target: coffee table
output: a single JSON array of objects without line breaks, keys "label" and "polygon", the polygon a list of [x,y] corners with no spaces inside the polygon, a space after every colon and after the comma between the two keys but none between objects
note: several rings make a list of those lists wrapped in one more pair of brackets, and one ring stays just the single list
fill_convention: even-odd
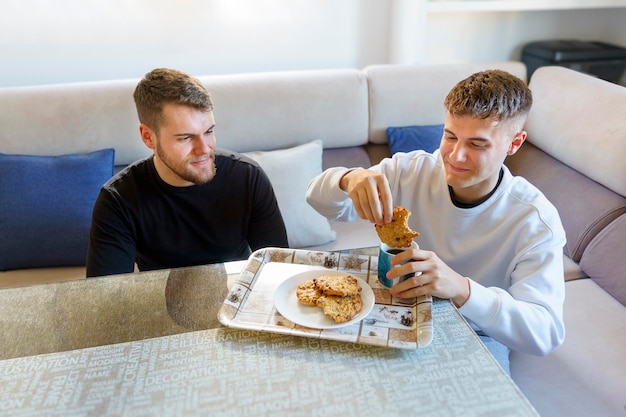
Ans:
[{"label": "coffee table", "polygon": [[[432,343],[420,349],[400,349],[293,335],[222,327],[216,316],[228,291],[227,282],[236,279],[243,264],[239,262],[149,272],[0,290],[0,409],[12,415],[213,415],[254,416],[265,415],[306,416],[311,415],[384,416],[405,415],[436,416],[538,416],[536,412],[515,384],[504,372],[452,304],[446,300],[432,300],[433,334]],[[353,253],[375,254],[370,248]]]}]

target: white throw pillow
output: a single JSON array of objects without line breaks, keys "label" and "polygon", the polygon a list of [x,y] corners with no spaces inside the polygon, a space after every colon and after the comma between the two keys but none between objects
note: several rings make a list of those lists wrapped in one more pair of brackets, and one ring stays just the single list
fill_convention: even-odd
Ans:
[{"label": "white throw pillow", "polygon": [[312,208],[306,201],[306,192],[309,181],[322,172],[322,157],[323,145],[321,140],[316,140],[309,143],[291,148],[273,151],[243,153],[258,162],[271,180],[286,227],[290,248],[299,248],[318,245],[332,241],[337,237],[327,219]]}]

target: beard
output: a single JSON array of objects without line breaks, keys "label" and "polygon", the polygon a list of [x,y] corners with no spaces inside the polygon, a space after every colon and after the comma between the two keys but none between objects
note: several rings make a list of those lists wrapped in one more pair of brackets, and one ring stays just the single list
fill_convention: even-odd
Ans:
[{"label": "beard", "polygon": [[[208,183],[215,177],[217,169],[215,162],[215,153],[207,154],[183,160],[173,160],[169,155],[162,151],[160,147],[156,147],[156,152],[159,158],[166,167],[175,174],[182,179],[197,185]],[[195,162],[209,157],[210,161],[207,165],[199,167],[194,167],[191,163]]]}]

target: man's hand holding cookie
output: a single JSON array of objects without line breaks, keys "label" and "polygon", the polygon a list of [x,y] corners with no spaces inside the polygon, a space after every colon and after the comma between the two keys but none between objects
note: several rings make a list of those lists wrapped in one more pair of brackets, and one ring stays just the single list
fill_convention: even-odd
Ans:
[{"label": "man's hand holding cookie", "polygon": [[[393,259],[394,264],[408,263],[392,269],[389,273],[391,279],[412,273],[420,273],[415,276],[399,283],[390,289],[391,294],[400,298],[410,298],[423,295],[428,295],[450,299],[458,306],[464,305],[470,295],[469,280],[452,269],[433,252],[420,249],[409,249],[397,255]],[[387,179],[383,174],[365,169],[356,169],[348,172],[341,178],[339,186],[342,190],[346,191],[353,202],[355,209],[360,217],[378,225],[391,222],[394,210],[390,187]]]},{"label": "man's hand holding cookie", "polygon": [[349,172],[342,177],[339,185],[341,189],[347,192],[353,203],[358,215],[362,218],[376,224],[386,223],[392,220],[393,210],[391,192],[387,178],[383,175],[379,173],[365,169],[356,169]]},{"label": "man's hand holding cookie", "polygon": [[[442,298],[451,299],[458,307],[464,304],[469,297],[470,291],[468,279],[457,273],[438,257],[434,252],[422,250],[418,247],[401,251],[391,259],[391,263],[394,267],[387,272],[386,277],[391,280],[409,275],[409,277],[390,288],[390,293],[394,296],[401,298],[411,298],[424,295],[430,295]],[[408,247],[415,237],[419,236],[419,232],[414,232],[408,225],[408,218],[411,213],[408,209],[396,206],[394,210],[393,218],[391,222],[375,226],[380,239],[385,244],[392,247]]]}]

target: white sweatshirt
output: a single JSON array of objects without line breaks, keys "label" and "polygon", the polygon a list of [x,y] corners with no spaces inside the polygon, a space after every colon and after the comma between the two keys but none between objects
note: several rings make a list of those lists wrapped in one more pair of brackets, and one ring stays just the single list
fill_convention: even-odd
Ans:
[{"label": "white sweatshirt", "polygon": [[[565,334],[562,314],[564,298],[563,248],[566,238],[557,210],[540,191],[523,178],[513,176],[505,165],[502,181],[493,194],[484,203],[472,208],[459,208],[453,204],[445,178],[442,161],[438,151],[431,155],[420,150],[405,154],[398,153],[369,169],[382,173],[388,178],[393,198],[393,204],[408,208],[413,213],[409,218],[409,226],[420,233],[417,242],[422,249],[433,251],[456,272],[470,279],[471,296],[459,310],[474,328],[478,329],[514,350],[537,355],[547,355],[563,342]],[[327,218],[350,221],[358,218],[350,198],[339,186],[339,180],[349,169],[339,167],[328,169],[309,183],[306,201]]]}]

